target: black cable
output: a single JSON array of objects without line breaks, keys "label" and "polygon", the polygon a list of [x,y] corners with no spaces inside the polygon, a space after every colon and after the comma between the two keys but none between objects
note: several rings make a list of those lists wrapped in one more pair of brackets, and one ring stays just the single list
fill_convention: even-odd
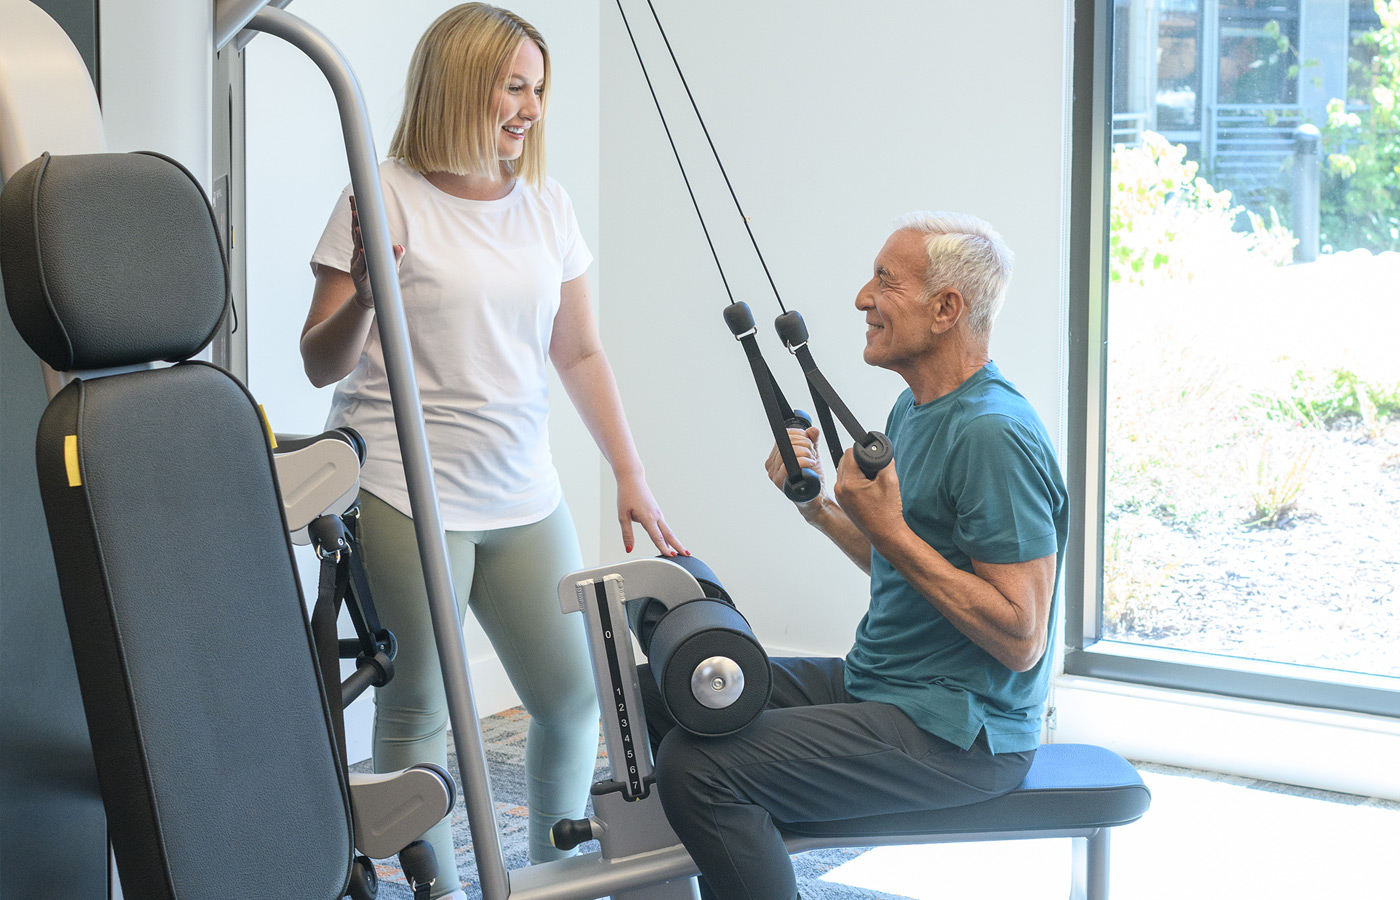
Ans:
[{"label": "black cable", "polygon": [[669,142],[696,213],[728,296],[731,303],[735,302],[721,263],[690,182],[670,129],[622,5],[621,0],[616,0],[617,5],[640,67]]},{"label": "black cable", "polygon": [[[738,212],[762,268],[780,308],[785,314],[787,310],[785,306],[750,226],[749,218],[744,212],[700,111],[662,24],[651,0],[647,0],[647,4],[669,54],[702,130]],[[621,12],[621,0],[617,1]],[[625,12],[622,16],[626,22]]]}]

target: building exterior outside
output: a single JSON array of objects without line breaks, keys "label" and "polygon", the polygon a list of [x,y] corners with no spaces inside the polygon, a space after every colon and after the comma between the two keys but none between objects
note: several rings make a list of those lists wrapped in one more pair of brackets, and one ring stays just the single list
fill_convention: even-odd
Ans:
[{"label": "building exterior outside", "polygon": [[1354,39],[1380,25],[1372,0],[1115,0],[1113,27],[1113,143],[1135,145],[1147,129],[1188,148],[1188,158],[1201,163],[1201,172],[1216,188],[1233,190],[1238,202],[1262,214],[1287,203],[1296,128],[1305,123],[1321,127],[1327,122],[1327,103],[1335,98],[1347,98],[1353,62],[1364,63],[1366,51]]}]

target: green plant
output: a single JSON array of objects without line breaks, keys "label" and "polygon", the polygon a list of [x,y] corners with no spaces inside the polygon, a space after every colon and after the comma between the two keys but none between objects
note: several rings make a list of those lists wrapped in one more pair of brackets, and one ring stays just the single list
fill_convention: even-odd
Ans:
[{"label": "green plant", "polygon": [[1247,233],[1234,228],[1244,209],[1233,204],[1231,192],[1214,189],[1199,173],[1199,164],[1186,159],[1187,147],[1173,144],[1157,133],[1144,131],[1141,146],[1116,145],[1113,151],[1110,211],[1110,279],[1115,282],[1143,286],[1164,279],[1190,279],[1207,260],[1250,254],[1281,265],[1289,263],[1296,240],[1271,209],[1271,222],[1266,224],[1261,216],[1249,212]]},{"label": "green plant", "polygon": [[1175,562],[1158,562],[1136,546],[1146,524],[1140,517],[1126,517],[1114,523],[1104,547],[1103,570],[1103,613],[1105,629],[1110,634],[1148,634],[1174,630],[1176,624],[1163,608],[1162,591],[1180,564]]},{"label": "green plant", "polygon": [[1348,418],[1360,418],[1368,430],[1374,430],[1387,420],[1400,415],[1400,384],[1389,386],[1369,383],[1347,368],[1337,368],[1325,373],[1299,368],[1290,377],[1287,391],[1280,394],[1254,394],[1254,403],[1273,421],[1289,422],[1308,427],[1328,427]]},{"label": "green plant", "polygon": [[1350,93],[1354,111],[1345,100],[1336,97],[1328,105],[1328,119],[1321,132],[1325,157],[1321,229],[1323,243],[1339,250],[1361,248],[1379,251],[1400,249],[1400,102],[1400,0],[1373,0],[1381,27],[1358,37],[1355,42],[1375,51],[1368,71],[1359,71]]},{"label": "green plant", "polygon": [[1247,237],[1246,244],[1249,250],[1275,266],[1287,266],[1293,261],[1293,252],[1299,241],[1290,230],[1281,224],[1277,208],[1270,207],[1270,222],[1266,225],[1262,216],[1250,210],[1245,210],[1251,229]]},{"label": "green plant", "polygon": [[1290,455],[1286,466],[1275,465],[1271,455],[1271,437],[1266,435],[1261,445],[1255,476],[1255,485],[1249,496],[1255,508],[1245,527],[1273,528],[1282,525],[1293,513],[1306,485],[1313,452],[1310,446]]}]

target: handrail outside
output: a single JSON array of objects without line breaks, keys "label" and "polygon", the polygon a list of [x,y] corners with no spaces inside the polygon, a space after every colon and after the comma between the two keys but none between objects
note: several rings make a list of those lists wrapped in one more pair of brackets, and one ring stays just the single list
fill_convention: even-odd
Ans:
[{"label": "handrail outside", "polygon": [[426,436],[412,354],[391,245],[371,128],[359,86],[345,58],[323,34],[301,19],[273,6],[264,6],[247,23],[247,29],[275,35],[301,50],[317,65],[330,83],[340,116],[364,246],[417,539],[426,583],[429,609],[437,645],[469,823],[484,900],[505,900],[510,891],[488,780],[484,747],[466,663],[466,655],[449,568],[445,536]]}]

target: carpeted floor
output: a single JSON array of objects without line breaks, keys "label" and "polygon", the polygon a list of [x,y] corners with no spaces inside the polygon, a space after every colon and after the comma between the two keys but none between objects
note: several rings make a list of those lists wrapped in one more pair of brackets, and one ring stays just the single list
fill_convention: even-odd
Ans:
[{"label": "carpeted floor", "polygon": [[[482,725],[497,820],[501,828],[501,845],[507,868],[514,869],[527,865],[527,820],[523,771],[524,745],[528,716],[523,709],[517,708],[482,719]],[[823,874],[863,853],[863,849],[834,849],[808,852],[793,858],[799,890],[804,900],[887,900],[895,895],[874,892],[820,880]],[[460,795],[452,816],[458,871],[468,898],[480,898],[480,890],[463,802]],[[377,869],[380,880],[379,900],[411,900],[411,894],[394,859],[380,862]],[[606,777],[608,764],[600,746],[599,777]],[[449,740],[449,769],[457,777],[456,760]],[[582,844],[582,853],[597,850],[596,841]],[[370,771],[368,761],[352,767],[352,771]]]}]

